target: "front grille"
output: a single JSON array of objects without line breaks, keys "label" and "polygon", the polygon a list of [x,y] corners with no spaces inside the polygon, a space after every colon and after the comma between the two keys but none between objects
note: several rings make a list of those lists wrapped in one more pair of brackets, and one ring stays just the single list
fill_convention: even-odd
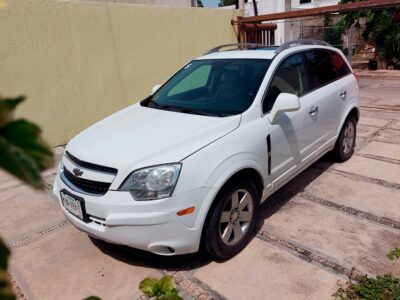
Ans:
[{"label": "front grille", "polygon": [[83,168],[89,169],[95,171],[96,171],[113,174],[116,175],[117,173],[117,169],[109,167],[99,165],[83,161],[77,158],[71,154],[67,151],[66,152],[66,157],[76,164],[77,165]]},{"label": "front grille", "polygon": [[[63,172],[63,174],[65,177],[69,182],[65,182],[68,186],[70,182],[74,186],[87,193],[98,195],[104,195],[108,190],[111,184],[111,183],[100,182],[96,181],[89,180],[77,177],[70,172],[66,169],[64,167]],[[72,188],[74,187],[69,186]]]}]

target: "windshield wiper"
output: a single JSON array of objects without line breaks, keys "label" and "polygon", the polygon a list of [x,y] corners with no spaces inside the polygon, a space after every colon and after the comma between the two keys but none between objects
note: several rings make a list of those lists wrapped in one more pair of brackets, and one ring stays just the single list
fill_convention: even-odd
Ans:
[{"label": "windshield wiper", "polygon": [[151,98],[147,100],[147,106],[152,105],[152,107],[159,109],[168,110],[179,112],[195,114],[209,116],[219,117],[219,115],[209,112],[204,111],[200,109],[179,106],[169,105],[165,105],[159,104]]},{"label": "windshield wiper", "polygon": [[175,107],[181,112],[186,113],[199,114],[197,115],[212,116],[217,117],[220,116],[214,113],[209,112],[201,110],[202,109],[197,109],[185,107]]},{"label": "windshield wiper", "polygon": [[216,117],[219,116],[219,115],[209,112],[204,111],[200,109],[191,108],[187,107],[176,106],[168,105],[158,105],[158,108],[162,109],[171,110],[179,112],[194,114],[202,115],[207,116],[212,116]]}]

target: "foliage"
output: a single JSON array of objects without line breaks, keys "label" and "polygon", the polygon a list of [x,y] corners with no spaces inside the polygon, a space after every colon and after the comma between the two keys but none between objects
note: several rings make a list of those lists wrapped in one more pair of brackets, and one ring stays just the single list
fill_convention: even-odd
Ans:
[{"label": "foliage", "polygon": [[[400,277],[390,274],[386,274],[376,277],[368,277],[366,274],[358,278],[356,283],[351,279],[344,284],[339,284],[338,290],[332,295],[335,300],[400,300]],[[397,248],[390,251],[387,255],[389,259],[393,260],[396,258],[400,258],[400,248]]]},{"label": "foliage", "polygon": [[400,248],[396,248],[392,250],[387,254],[387,256],[390,260],[399,259],[400,259]]},{"label": "foliage", "polygon": [[370,277],[366,275],[360,277],[356,283],[350,280],[344,285],[339,285],[338,291],[332,295],[336,300],[400,300],[400,278],[397,277],[390,274],[386,274],[381,276],[377,276],[376,278]]},{"label": "foliage", "polygon": [[219,7],[234,5],[236,4],[236,0],[220,0],[220,2],[218,4]]},{"label": "foliage", "polygon": [[197,7],[204,7],[203,2],[202,4],[202,0],[197,0]]},{"label": "foliage", "polygon": [[0,98],[0,167],[33,187],[39,189],[43,189],[43,183],[40,172],[53,165],[53,154],[50,148],[47,144],[41,137],[41,131],[38,126],[24,119],[13,120],[14,112],[17,106],[26,99],[24,97],[10,98]]},{"label": "foliage", "polygon": [[146,278],[140,283],[139,288],[148,298],[155,298],[155,300],[183,300],[183,298],[179,296],[178,290],[176,289],[174,285],[172,276],[167,275],[160,279],[152,278]]},{"label": "foliage", "polygon": [[2,240],[0,238],[0,299],[5,300],[12,300],[16,299],[9,281],[7,270],[8,268],[8,259],[10,255],[10,251]]},{"label": "foliage", "polygon": [[343,22],[341,20],[336,24],[334,24],[333,19],[330,15],[325,15],[324,19],[325,35],[325,40],[329,43],[334,46],[341,46],[342,44],[342,34],[344,33],[345,29]]},{"label": "foliage", "polygon": [[[35,188],[39,189],[43,188],[43,183],[40,172],[53,164],[53,154],[51,150],[40,136],[41,131],[39,127],[34,124],[22,119],[13,120],[14,112],[17,106],[24,101],[24,97],[18,97],[13,99],[9,98],[4,99],[0,97],[0,168],[17,177]],[[15,298],[8,276],[7,270],[10,251],[0,238],[0,299],[10,300]]]},{"label": "foliage", "polygon": [[[379,56],[385,59],[389,63],[396,65],[400,65],[400,7],[396,7],[392,8],[375,10],[360,9],[358,12],[348,13],[343,16],[341,21],[344,28],[349,28],[353,25],[359,28],[361,19],[365,20],[365,29],[362,34],[364,40],[372,39],[374,42]],[[341,0],[340,3],[357,2],[366,1],[364,0]]]},{"label": "foliage", "polygon": [[90,296],[83,299],[84,300],[100,300],[102,299],[96,296]]}]

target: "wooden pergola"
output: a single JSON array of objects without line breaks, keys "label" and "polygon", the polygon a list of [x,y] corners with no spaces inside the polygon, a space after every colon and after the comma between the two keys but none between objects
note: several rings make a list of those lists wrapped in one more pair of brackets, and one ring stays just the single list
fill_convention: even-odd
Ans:
[{"label": "wooden pergola", "polygon": [[277,27],[276,24],[270,23],[261,23],[263,22],[290,19],[304,17],[321,16],[330,14],[355,12],[364,9],[379,9],[400,6],[400,0],[366,0],[368,1],[355,2],[308,9],[297,10],[247,17],[238,17],[236,21],[232,20],[232,25],[238,25],[238,42],[257,43],[262,43],[272,45],[274,42],[274,32]]}]

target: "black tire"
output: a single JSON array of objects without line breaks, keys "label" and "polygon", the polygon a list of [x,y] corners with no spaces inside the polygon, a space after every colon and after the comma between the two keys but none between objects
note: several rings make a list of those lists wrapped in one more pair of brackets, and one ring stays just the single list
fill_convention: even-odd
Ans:
[{"label": "black tire", "polygon": [[[249,242],[254,234],[254,229],[257,219],[257,213],[259,205],[259,194],[255,185],[250,179],[240,179],[230,183],[221,190],[217,196],[213,205],[210,210],[205,227],[202,241],[205,249],[211,256],[217,259],[227,259],[232,257],[239,253]],[[244,202],[251,202],[251,206],[246,207],[241,210],[239,205],[237,208],[238,212],[229,211],[234,201],[232,195],[237,192],[239,203],[242,198],[242,206]],[[241,238],[236,241],[236,237],[237,223],[243,232]],[[226,239],[229,233],[228,226],[234,229],[230,230],[232,239],[224,242],[222,236],[224,231]],[[224,220],[229,213],[229,222],[223,222],[222,215],[224,211]],[[251,216],[250,222],[241,222],[240,220],[250,217]],[[237,217],[236,222],[233,222],[235,217]],[[250,195],[250,199],[247,197]]]},{"label": "black tire", "polygon": [[[354,153],[354,149],[356,144],[356,134],[357,122],[354,116],[349,116],[343,125],[339,136],[337,140],[334,148],[332,152],[332,156],[335,161],[340,162],[344,162],[351,158]],[[349,130],[349,126],[353,128],[354,132],[351,139],[346,135],[346,131]],[[351,143],[351,146],[348,144]]]}]

